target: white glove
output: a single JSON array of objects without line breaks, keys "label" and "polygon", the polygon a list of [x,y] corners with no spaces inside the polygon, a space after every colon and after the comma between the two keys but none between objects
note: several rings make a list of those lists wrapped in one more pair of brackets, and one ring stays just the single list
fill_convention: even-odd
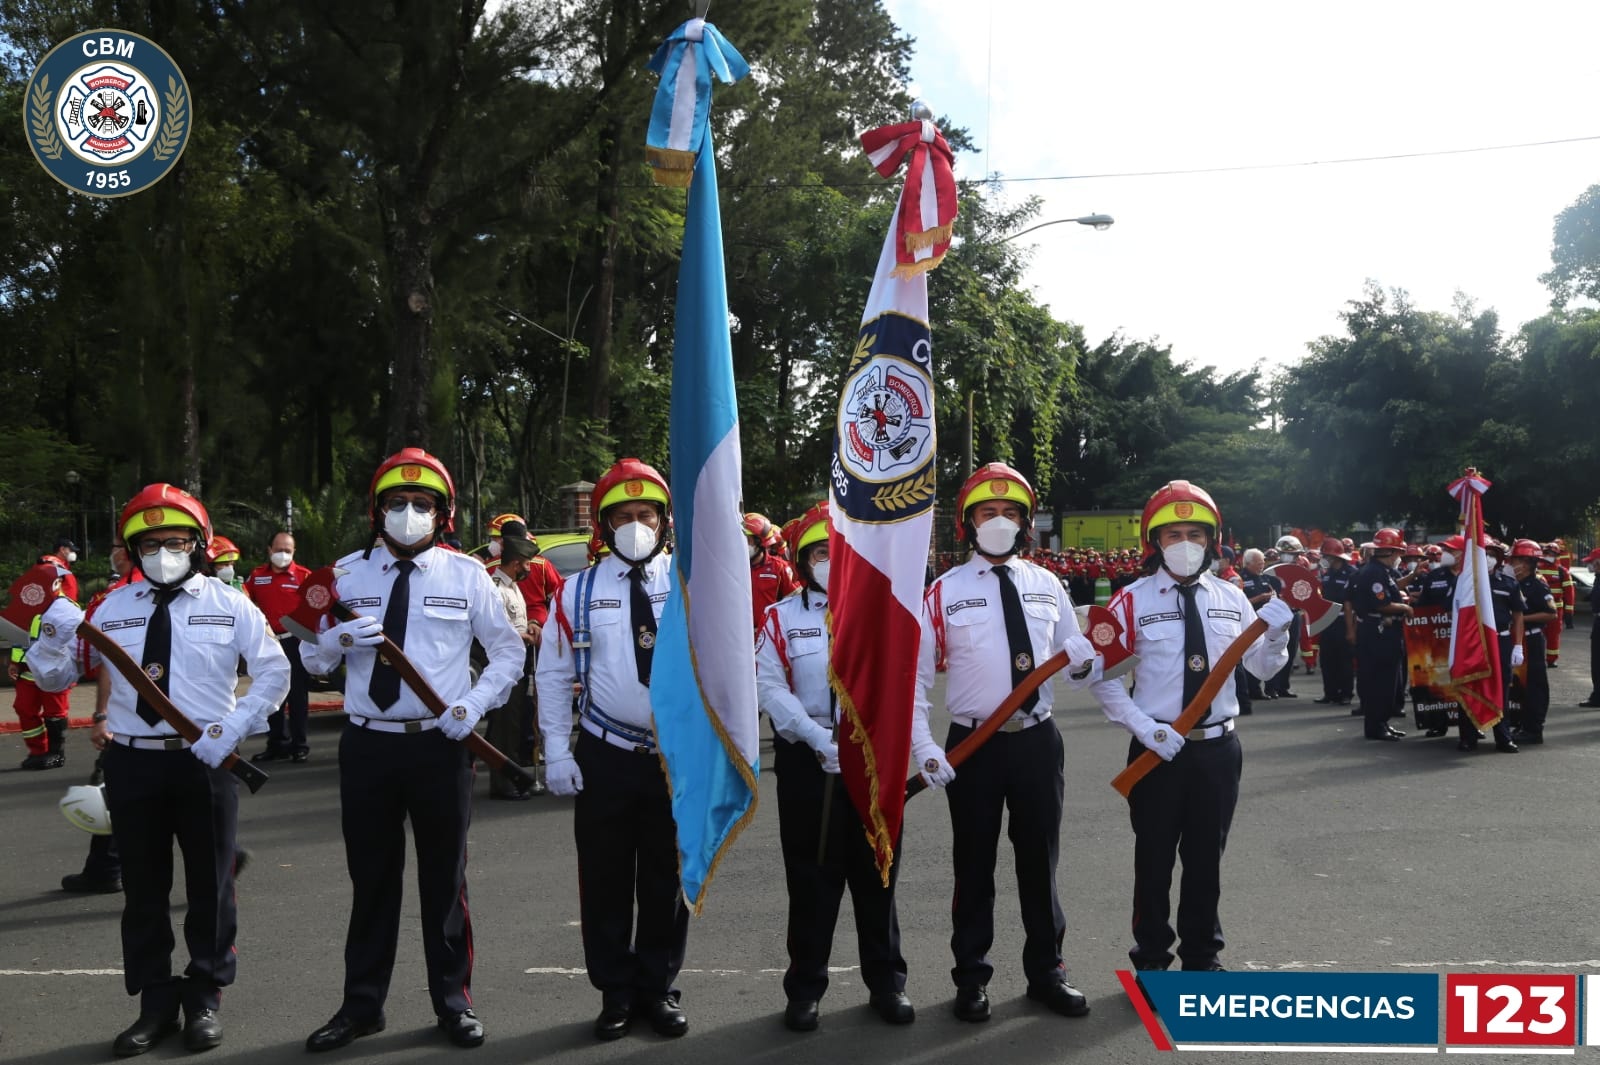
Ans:
[{"label": "white glove", "polygon": [[1088,639],[1080,634],[1074,634],[1067,638],[1064,647],[1073,666],[1079,666],[1091,662],[1097,653],[1094,646]]},{"label": "white glove", "polygon": [[569,756],[546,762],[546,781],[550,793],[557,796],[576,796],[583,788],[583,778],[575,759]]},{"label": "white glove", "polygon": [[1138,733],[1139,742],[1166,761],[1171,761],[1185,744],[1185,739],[1168,723],[1153,721]]},{"label": "white glove", "polygon": [[239,713],[231,713],[225,717],[206,726],[200,739],[193,743],[191,749],[195,757],[211,768],[219,768],[224,760],[235,751],[247,732],[249,723]]},{"label": "white glove", "polygon": [[813,746],[824,773],[836,775],[840,774],[839,749],[836,743],[828,739],[820,746]]},{"label": "white glove", "polygon": [[1510,663],[1513,668],[1523,665],[1525,658],[1525,654],[1524,645],[1513,645],[1510,656]]},{"label": "white glove", "polygon": [[1258,617],[1267,623],[1270,629],[1285,629],[1294,619],[1294,613],[1291,607],[1281,599],[1274,598],[1262,606],[1257,612]]},{"label": "white glove", "polygon": [[342,654],[356,646],[368,647],[380,645],[383,639],[382,624],[377,618],[366,615],[359,615],[352,620],[335,625],[319,635],[319,649],[328,654]]},{"label": "white glove", "polygon": [[76,638],[76,630],[85,618],[84,613],[72,600],[59,596],[42,615],[40,634],[37,644],[51,651],[58,651],[68,648]]},{"label": "white glove", "polygon": [[913,756],[920,770],[920,774],[927,786],[942,789],[952,782],[956,776],[956,770],[950,765],[945,751],[935,743],[919,743],[913,747]]},{"label": "white glove", "polygon": [[473,710],[461,705],[456,705],[449,708],[439,718],[438,730],[453,741],[460,742],[466,739],[473,731],[482,714],[482,710]]}]

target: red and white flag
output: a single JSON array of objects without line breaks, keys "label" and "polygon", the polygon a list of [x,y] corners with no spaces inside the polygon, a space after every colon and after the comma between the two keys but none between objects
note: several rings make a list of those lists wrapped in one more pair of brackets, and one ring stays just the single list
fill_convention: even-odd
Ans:
[{"label": "red and white flag", "polygon": [[1464,543],[1462,565],[1455,587],[1449,658],[1449,675],[1463,707],[1480,729],[1493,726],[1503,715],[1502,679],[1487,555],[1484,548],[1482,496],[1492,485],[1470,468],[1447,489],[1460,504],[1460,519]]},{"label": "red and white flag", "polygon": [[931,535],[936,482],[934,403],[926,273],[945,251],[954,219],[955,189],[947,163],[948,147],[930,122],[918,122],[874,131],[861,138],[880,173],[891,176],[904,161],[918,182],[902,189],[899,209],[885,239],[854,352],[847,368],[838,411],[831,469],[829,620],[831,635],[831,680],[840,705],[839,740],[841,775],[877,857],[880,874],[887,884],[902,823],[919,648],[923,586]]}]

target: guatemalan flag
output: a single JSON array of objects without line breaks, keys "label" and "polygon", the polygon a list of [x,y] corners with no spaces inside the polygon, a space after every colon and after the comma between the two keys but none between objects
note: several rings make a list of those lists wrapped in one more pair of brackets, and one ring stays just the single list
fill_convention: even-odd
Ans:
[{"label": "guatemalan flag", "polygon": [[1488,728],[1500,720],[1503,710],[1501,669],[1487,556],[1483,544],[1482,496],[1492,485],[1471,468],[1447,489],[1459,503],[1464,544],[1462,567],[1455,586],[1449,660],[1451,681],[1463,707],[1480,728]]},{"label": "guatemalan flag", "polygon": [[920,617],[936,490],[935,428],[926,271],[938,264],[949,244],[957,204],[949,148],[931,121],[921,120],[875,130],[861,137],[871,163],[887,178],[907,164],[909,175],[881,253],[838,408],[831,472],[830,581],[831,679],[842,714],[839,749],[842,775],[887,884],[902,823],[920,635]]},{"label": "guatemalan flag", "polygon": [[[749,72],[742,59],[708,24],[692,19],[670,37],[651,63],[662,76],[655,114],[665,114],[668,131],[675,117],[698,122],[700,129],[670,135],[698,150],[690,182],[671,180],[662,183],[689,186],[675,321],[670,426],[671,481],[676,543],[671,590],[661,618],[653,659],[651,697],[659,746],[671,787],[683,892],[690,906],[698,913],[719,860],[755,812],[759,752],[753,640],[750,635],[751,573],[742,525],[742,467],[715,164],[705,105],[662,104],[660,96],[702,89],[709,97],[711,68],[729,82]],[[651,144],[659,134],[653,118]]]}]

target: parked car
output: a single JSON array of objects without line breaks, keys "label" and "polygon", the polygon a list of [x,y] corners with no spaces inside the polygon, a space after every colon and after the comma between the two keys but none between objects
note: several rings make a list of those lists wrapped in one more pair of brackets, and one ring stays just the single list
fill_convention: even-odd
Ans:
[{"label": "parked car", "polygon": [[540,547],[540,554],[551,562],[565,580],[589,566],[589,552],[590,533],[584,532],[550,532],[533,534]]},{"label": "parked car", "polygon": [[1582,565],[1576,565],[1569,570],[1576,587],[1576,606],[1575,613],[1581,613],[1592,612],[1589,598],[1593,589],[1596,575],[1590,567]]}]

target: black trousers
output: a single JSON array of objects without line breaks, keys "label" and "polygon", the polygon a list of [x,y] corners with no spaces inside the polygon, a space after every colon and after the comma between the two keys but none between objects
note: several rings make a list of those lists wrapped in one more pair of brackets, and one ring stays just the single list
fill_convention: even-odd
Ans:
[{"label": "black trousers", "polygon": [[1337,623],[1324,632],[1319,642],[1320,654],[1319,668],[1321,672],[1324,698],[1331,702],[1345,701],[1352,697],[1354,685],[1352,653],[1352,647],[1345,639],[1343,623]]},{"label": "black trousers", "polygon": [[299,640],[292,636],[284,636],[281,641],[282,648],[289,661],[291,672],[290,689],[283,705],[268,716],[267,750],[292,752],[309,751],[307,728],[309,705],[309,678],[298,652]]},{"label": "black trousers", "polygon": [[657,754],[617,748],[582,730],[573,751],[585,784],[575,800],[574,828],[579,868],[580,911],[585,961],[591,984],[602,992],[604,1004],[621,1006],[677,993],[673,985],[685,957],[689,914],[681,893],[670,791]]},{"label": "black trousers", "polygon": [[1266,685],[1267,693],[1289,693],[1291,679],[1299,662],[1298,650],[1302,626],[1301,614],[1296,610],[1293,620],[1288,628],[1289,641],[1288,646],[1288,660],[1285,665]]},{"label": "black trousers", "polygon": [[[1184,969],[1203,969],[1215,962],[1224,944],[1218,911],[1220,896],[1220,864],[1236,807],[1242,766],[1242,748],[1235,732],[1220,738],[1187,742],[1171,762],[1163,762],[1135,787],[1129,798],[1130,818],[1135,835],[1132,931],[1135,944],[1129,953],[1133,963],[1165,966],[1171,962],[1174,941]],[[1171,879],[1175,862],[1182,860],[1176,935],[1169,921]],[[1129,744],[1128,761],[1133,762],[1145,749],[1136,739]]]},{"label": "black trousers", "polygon": [[[488,742],[521,765],[527,764],[520,752],[531,715],[527,676],[521,676],[514,685],[504,704],[490,711],[485,736]],[[518,784],[504,771],[490,770],[490,793],[505,794],[520,790]]]},{"label": "black trousers", "polygon": [[448,1018],[470,1007],[473,940],[465,874],[473,772],[466,748],[434,729],[417,733],[387,733],[346,725],[339,747],[341,814],[352,900],[345,951],[344,1015],[359,1022],[375,1019],[385,1003],[394,965],[401,913],[406,852],[405,822],[409,817],[416,854],[420,919],[430,995],[436,1015]]},{"label": "black trousers", "polygon": [[[1066,924],[1055,884],[1064,797],[1064,754],[1060,731],[1052,719],[1018,732],[999,732],[965,761],[946,790],[952,825],[955,890],[952,905],[952,979],[958,988],[988,984],[994,970],[987,955],[994,939],[995,868],[1002,818],[1009,811],[1008,835],[1014,850],[1019,903],[1024,934],[1023,968],[1030,986],[1062,982],[1065,978],[1061,950]],[[952,723],[945,743],[948,751],[974,731],[966,725]]]},{"label": "black trousers", "polygon": [[[780,833],[788,893],[787,949],[791,960],[783,981],[786,997],[796,1000],[820,1000],[828,985],[828,965],[842,897],[847,885],[851,894],[863,981],[872,995],[905,990],[907,966],[901,952],[894,888],[902,856],[898,839],[888,887],[884,886],[860,819],[838,775],[825,774],[810,746],[774,737]],[[830,788],[833,793],[829,809],[826,849],[819,865],[824,798]]]},{"label": "black trousers", "polygon": [[1253,714],[1253,702],[1251,692],[1251,685],[1254,679],[1242,665],[1235,667],[1235,688],[1240,714]]},{"label": "black trousers", "polygon": [[[233,877],[237,812],[236,779],[229,773],[204,766],[189,750],[136,750],[113,742],[104,754],[106,793],[116,846],[121,855],[125,905],[121,925],[126,990],[140,997],[140,1013],[172,1013],[181,1005],[190,1010],[221,1007],[221,989],[233,983],[237,966],[235,947],[237,924]],[[183,929],[190,960],[179,980],[171,973],[175,940],[169,914],[175,840],[184,857],[186,912]]]},{"label": "black trousers", "polygon": [[1397,706],[1397,686],[1404,681],[1404,656],[1403,633],[1396,622],[1381,630],[1376,622],[1362,621],[1357,624],[1357,641],[1355,651],[1357,659],[1357,693],[1363,710],[1365,735],[1370,738],[1382,737],[1388,727],[1388,721]]},{"label": "black trousers", "polygon": [[1590,661],[1591,691],[1588,701],[1592,702],[1600,700],[1600,607],[1591,618],[1591,652]]},{"label": "black trousers", "polygon": [[1550,694],[1546,656],[1546,637],[1543,631],[1529,625],[1524,637],[1526,676],[1521,718],[1521,731],[1533,735],[1542,735],[1550,703]]}]

